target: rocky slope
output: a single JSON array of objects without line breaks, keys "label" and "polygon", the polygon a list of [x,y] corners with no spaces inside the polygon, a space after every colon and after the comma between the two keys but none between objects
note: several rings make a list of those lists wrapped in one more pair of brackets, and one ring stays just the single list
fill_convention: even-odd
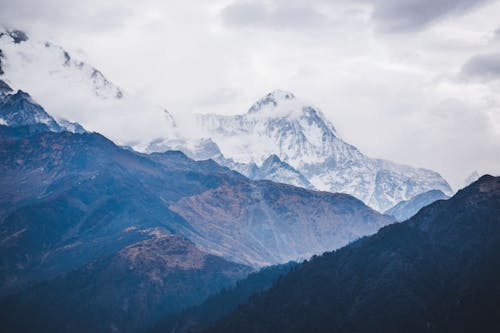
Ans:
[{"label": "rocky slope", "polygon": [[500,269],[497,263],[500,258],[500,177],[483,176],[476,182],[459,192],[449,200],[438,201],[424,208],[410,220],[383,228],[375,235],[365,238],[334,252],[323,255],[299,266],[266,292],[256,297],[211,328],[208,332],[413,332],[499,332],[500,325],[497,319],[500,314]]}]

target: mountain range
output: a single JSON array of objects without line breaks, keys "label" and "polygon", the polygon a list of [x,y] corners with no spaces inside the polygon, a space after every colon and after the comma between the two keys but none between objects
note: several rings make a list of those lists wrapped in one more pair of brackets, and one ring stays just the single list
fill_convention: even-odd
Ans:
[{"label": "mountain range", "polygon": [[14,332],[47,331],[138,331],[165,315],[173,314],[199,302],[224,287],[229,287],[255,269],[266,265],[302,259],[343,246],[365,235],[374,233],[382,226],[395,222],[393,218],[380,214],[350,195],[314,191],[269,181],[254,181],[211,160],[195,161],[178,151],[144,154],[118,146],[100,134],[86,131],[67,131],[80,126],[66,127],[51,116],[26,92],[6,89],[0,96],[0,180],[0,250],[2,254],[0,269],[0,304],[5,330]]},{"label": "mountain range", "polygon": [[[211,114],[197,115],[196,120],[190,123],[190,131],[178,124],[174,116],[163,107],[153,107],[137,96],[125,92],[119,88],[94,67],[80,60],[55,42],[33,40],[20,30],[6,30],[0,36],[0,47],[4,80],[16,88],[32,89],[56,115],[56,119],[63,118],[82,123],[86,128],[103,133],[120,145],[126,145],[143,152],[163,152],[169,150],[180,150],[195,160],[211,159],[254,180],[264,179],[306,188],[353,195],[381,213],[402,201],[409,200],[419,194],[432,190],[439,190],[448,195],[454,193],[447,182],[437,173],[430,170],[402,165],[381,159],[370,158],[342,139],[330,121],[320,109],[295,97],[292,93],[280,90],[273,91],[254,103],[246,113],[237,115],[219,115]],[[89,120],[86,112],[98,112],[103,123],[111,123],[115,125],[106,127]],[[66,107],[68,103],[73,105],[88,104],[89,111],[77,113]],[[141,110],[141,117],[127,114],[119,110]],[[33,74],[45,81],[44,85],[34,85]],[[193,132],[193,126],[198,135],[189,137],[186,132]],[[116,126],[125,130],[118,132]],[[68,101],[61,106],[61,100]],[[52,86],[57,88],[47,91]]]}]

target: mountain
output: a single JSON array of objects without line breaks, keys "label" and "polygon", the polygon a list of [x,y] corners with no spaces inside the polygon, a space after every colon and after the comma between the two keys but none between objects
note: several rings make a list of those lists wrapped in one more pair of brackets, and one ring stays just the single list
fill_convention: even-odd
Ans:
[{"label": "mountain", "polygon": [[156,323],[148,332],[153,333],[167,332],[186,333],[199,332],[213,324],[217,320],[227,315],[241,304],[246,303],[251,297],[268,289],[279,279],[287,273],[297,265],[294,261],[290,263],[266,267],[256,272],[250,274],[244,279],[238,281],[234,287],[224,290],[210,297],[202,303],[196,306],[189,308],[178,314],[167,317]]},{"label": "mountain", "polygon": [[57,121],[51,116],[25,92],[19,89],[15,94],[8,84],[1,80],[0,81],[0,87],[4,87],[4,92],[0,94],[0,124],[12,127],[29,126],[35,126],[43,125],[47,130],[55,132],[67,131],[77,133],[82,133],[87,132],[80,124],[61,119]]},{"label": "mountain", "polygon": [[[45,111],[41,106],[34,102],[28,94],[20,90],[12,94],[2,94],[0,97],[0,122],[4,125],[15,127],[20,126],[26,126],[38,124],[43,124],[51,131],[61,131],[62,129],[56,121],[49,115]],[[4,86],[8,86],[5,82],[1,81]]]},{"label": "mountain", "polygon": [[240,163],[231,158],[227,158],[223,155],[218,146],[212,139],[208,138],[188,139],[176,137],[171,139],[160,138],[150,143],[146,149],[146,152],[158,152],[170,150],[182,150],[186,155],[195,160],[202,160],[211,159],[222,165],[240,173],[245,176],[253,180],[269,180],[279,183],[283,183],[310,189],[315,189],[313,185],[298,171],[288,164],[282,161],[275,154],[271,155],[259,166],[254,163]]},{"label": "mountain", "polygon": [[4,94],[9,93],[13,91],[11,87],[6,83],[4,81],[0,80],[0,94]]},{"label": "mountain", "polygon": [[51,277],[146,237],[155,228],[161,228],[188,238],[204,251],[256,266],[283,262],[304,257],[343,245],[359,237],[370,233],[395,220],[377,213],[349,195],[310,191],[292,186],[264,181],[252,181],[210,160],[195,162],[180,152],[155,153],[148,155],[121,148],[98,133],[74,133],[58,130],[57,123],[27,93],[19,92],[4,96],[9,103],[2,104],[1,115],[7,119],[10,126],[0,126],[0,188],[2,237],[1,245],[6,256],[3,265],[3,288],[20,285],[38,276]]},{"label": "mountain", "polygon": [[432,190],[427,192],[417,195],[411,199],[406,201],[402,201],[396,205],[385,212],[384,214],[392,216],[399,221],[404,221],[410,218],[418,212],[422,208],[438,200],[445,200],[449,198],[442,191],[436,190]]},{"label": "mountain", "polygon": [[325,254],[299,266],[276,283],[271,289],[257,296],[212,327],[208,332],[431,332],[498,332],[500,328],[499,318],[500,314],[500,268],[497,263],[500,259],[500,177],[485,176],[447,200],[440,200],[422,209],[408,221],[384,227],[377,234],[362,239],[334,252]]},{"label": "mountain", "polygon": [[1,59],[0,66],[2,75],[14,82],[14,86],[30,88],[36,80],[31,79],[35,73],[52,85],[59,81],[65,82],[67,89],[72,86],[85,90],[102,99],[119,99],[123,97],[123,91],[111,82],[96,68],[76,58],[68,51],[53,42],[35,40],[30,38],[26,32],[19,30],[5,30],[0,32],[0,41]]},{"label": "mountain", "polygon": [[139,332],[163,316],[178,312],[191,305],[198,303],[221,288],[229,286],[250,272],[249,268],[243,265],[236,265],[221,258],[201,252],[190,242],[180,236],[166,233],[134,243],[113,254],[98,259],[61,276],[36,285],[19,293],[0,300],[2,332]]},{"label": "mountain", "polygon": [[315,189],[311,184],[303,175],[288,164],[280,160],[279,157],[273,154],[269,156],[255,172],[254,179],[264,179],[271,180],[275,182],[284,183],[309,189]]},{"label": "mountain", "polygon": [[[81,124],[85,129],[103,134],[119,145],[132,146],[137,149],[145,148],[149,142],[167,133],[170,137],[176,133],[175,121],[164,107],[158,105],[143,94],[127,91],[117,85],[99,69],[83,60],[85,56],[82,51],[72,51],[50,40],[37,38],[26,32],[18,30],[5,30],[0,29],[0,79],[14,90],[20,89],[29,93],[62,126],[65,121]],[[66,130],[81,131],[81,129],[68,124]],[[0,85],[0,94],[3,89]]]},{"label": "mountain", "polygon": [[270,93],[252,105],[246,114],[231,116],[225,116],[209,114],[199,116],[198,124],[217,145],[224,156],[240,163],[255,163],[259,165],[271,155],[275,155],[305,177],[316,189],[350,194],[360,199],[366,204],[382,212],[403,200],[408,200],[418,194],[434,189],[440,190],[447,194],[453,193],[448,184],[438,173],[424,169],[419,169],[365,156],[358,149],[342,140],[333,126],[319,109],[301,101],[291,93],[278,90]]}]

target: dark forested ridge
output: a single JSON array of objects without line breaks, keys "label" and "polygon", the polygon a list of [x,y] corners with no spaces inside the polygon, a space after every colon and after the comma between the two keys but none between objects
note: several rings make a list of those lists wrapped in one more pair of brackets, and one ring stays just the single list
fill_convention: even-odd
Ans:
[{"label": "dark forested ridge", "polygon": [[3,332],[137,332],[163,316],[178,312],[189,306],[200,302],[222,288],[231,286],[235,281],[245,276],[252,270],[248,267],[229,262],[221,258],[201,252],[192,243],[177,235],[164,234],[153,238],[137,242],[113,254],[96,260],[70,272],[28,288],[19,293],[5,297],[0,300],[0,316]]},{"label": "dark forested ridge", "polygon": [[169,316],[160,321],[149,330],[148,333],[159,333],[174,332],[179,333],[200,332],[208,327],[216,321],[228,314],[240,305],[248,301],[251,297],[264,291],[271,287],[277,280],[286,274],[297,265],[294,261],[286,264],[271,266],[250,274],[245,279],[238,281],[234,287],[223,290],[217,294],[209,298],[201,304],[197,306],[189,308],[179,314]]},{"label": "dark forested ridge", "polygon": [[376,235],[364,238],[337,251],[320,256],[298,267],[282,279],[272,288],[238,309],[211,328],[208,332],[426,332],[500,332],[500,239],[500,177],[484,176],[476,182],[459,192],[448,201],[439,201],[423,209],[410,220],[382,228]]}]

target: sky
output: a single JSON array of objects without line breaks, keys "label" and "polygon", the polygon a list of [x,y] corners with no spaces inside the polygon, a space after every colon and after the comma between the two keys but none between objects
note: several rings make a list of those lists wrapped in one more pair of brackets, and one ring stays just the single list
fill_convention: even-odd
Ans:
[{"label": "sky", "polygon": [[389,159],[401,163],[433,169],[441,173],[456,190],[462,186],[466,177],[472,172],[500,174],[500,1],[480,0],[270,0],[240,1],[90,0],[85,2],[69,0],[0,0],[0,23],[27,31],[37,38],[54,40],[102,71],[106,77],[125,90],[164,106],[175,115],[199,113],[242,114],[258,99],[273,89],[284,89],[320,108],[334,124],[340,136],[369,156]]}]

